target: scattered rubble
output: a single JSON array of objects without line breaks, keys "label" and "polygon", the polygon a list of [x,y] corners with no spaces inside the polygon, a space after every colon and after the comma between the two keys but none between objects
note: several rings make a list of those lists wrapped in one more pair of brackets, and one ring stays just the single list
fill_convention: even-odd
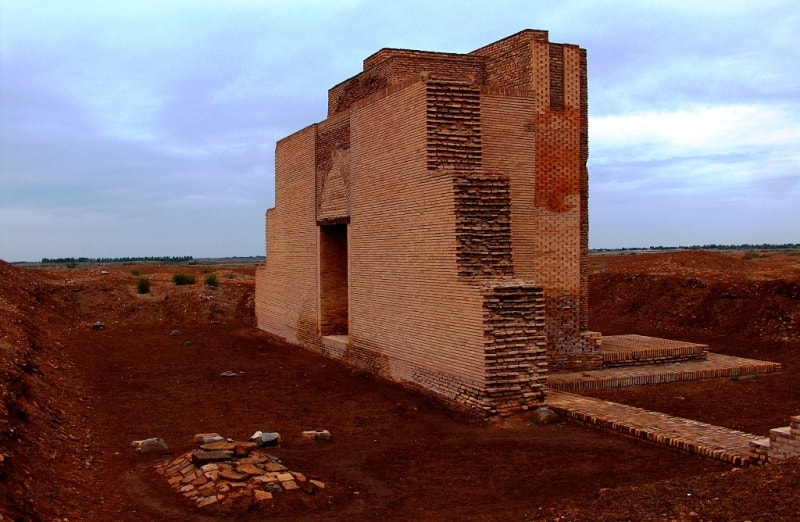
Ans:
[{"label": "scattered rubble", "polygon": [[196,445],[200,445],[207,444],[224,441],[226,439],[217,433],[202,433],[194,435],[193,442]]},{"label": "scattered rubble", "polygon": [[547,406],[543,406],[534,410],[529,422],[530,425],[542,425],[553,424],[561,422],[561,417],[554,411]]},{"label": "scattered rubble", "polygon": [[175,329],[170,332],[170,336],[181,336],[182,334],[181,330]]},{"label": "scattered rubble", "polygon": [[302,436],[308,439],[313,440],[319,442],[331,442],[331,435],[329,431],[325,429],[318,429],[316,430],[308,430],[302,432]]},{"label": "scattered rubble", "polygon": [[[310,495],[325,487],[325,482],[288,469],[279,459],[260,450],[257,442],[229,440],[216,433],[202,433],[195,435],[193,440],[198,447],[192,451],[156,465],[156,472],[165,478],[174,489],[201,508],[212,506],[224,508],[239,504],[273,503],[277,495],[300,492]],[[265,433],[255,432],[264,435],[279,435],[272,432]]]},{"label": "scattered rubble", "polygon": [[268,432],[256,431],[250,438],[249,440],[252,441],[261,447],[266,447],[277,446],[280,442],[280,434],[276,432]]},{"label": "scattered rubble", "polygon": [[136,440],[131,443],[131,447],[142,453],[154,453],[167,454],[171,453],[165,440],[161,438],[150,438],[142,440]]}]

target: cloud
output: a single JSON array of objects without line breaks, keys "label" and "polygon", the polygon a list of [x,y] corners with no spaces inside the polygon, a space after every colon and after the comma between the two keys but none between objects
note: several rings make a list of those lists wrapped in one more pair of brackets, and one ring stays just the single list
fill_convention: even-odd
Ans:
[{"label": "cloud", "polygon": [[[184,0],[125,2],[0,2],[0,258],[15,260],[68,255],[229,255],[263,253],[263,212],[273,204],[273,155],[276,140],[327,117],[327,89],[360,71],[363,59],[385,46],[464,53],[525,28],[548,29],[552,41],[574,43],[587,48],[589,57],[591,246],[626,245],[651,232],[656,243],[690,242],[696,230],[686,216],[694,216],[708,226],[707,236],[737,236],[729,231],[761,230],[785,241],[797,241],[798,199],[800,95],[800,71],[796,66],[796,51],[800,46],[800,13],[791,1],[733,2],[658,1],[643,3],[596,1],[555,2],[367,2],[271,1],[199,2]],[[738,221],[731,208],[749,212],[749,223]]]}]

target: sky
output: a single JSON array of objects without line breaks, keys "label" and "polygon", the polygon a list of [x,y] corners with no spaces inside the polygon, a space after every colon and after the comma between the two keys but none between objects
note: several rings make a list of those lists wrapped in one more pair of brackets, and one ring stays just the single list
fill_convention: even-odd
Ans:
[{"label": "sky", "polygon": [[213,257],[265,255],[264,212],[274,205],[274,142],[327,116],[327,89],[361,72],[363,59],[384,47],[465,53],[527,28],[548,30],[552,42],[577,44],[587,49],[589,94],[590,248],[759,243],[800,243],[800,5],[795,1],[575,1],[551,0],[498,1],[220,0],[55,1],[0,0],[0,259],[12,262],[64,257],[182,256]]}]

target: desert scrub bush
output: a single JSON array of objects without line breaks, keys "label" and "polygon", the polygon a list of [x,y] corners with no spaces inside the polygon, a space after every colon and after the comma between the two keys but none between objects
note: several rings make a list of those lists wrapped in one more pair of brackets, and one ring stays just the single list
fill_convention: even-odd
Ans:
[{"label": "desert scrub bush", "polygon": [[149,279],[144,277],[140,277],[137,281],[137,290],[139,294],[145,294],[149,293],[150,289],[150,283]]},{"label": "desert scrub bush", "polygon": [[217,278],[215,274],[211,273],[205,276],[205,284],[212,287],[216,287],[218,284]]},{"label": "desert scrub bush", "polygon": [[195,283],[195,276],[188,274],[179,273],[172,276],[174,277],[172,278],[174,285],[190,285]]},{"label": "desert scrub bush", "polygon": [[130,274],[137,277],[141,275],[141,273],[139,269],[132,269]]}]

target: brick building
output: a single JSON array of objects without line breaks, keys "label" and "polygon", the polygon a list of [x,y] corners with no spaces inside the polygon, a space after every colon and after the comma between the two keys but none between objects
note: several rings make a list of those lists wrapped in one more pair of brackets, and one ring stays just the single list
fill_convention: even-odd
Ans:
[{"label": "brick building", "polygon": [[547,369],[600,367],[599,335],[587,331],[588,177],[586,51],[574,45],[549,43],[547,31],[526,30],[466,54],[383,49],[364,60],[363,72],[329,89],[327,118],[277,142],[275,207],[267,212],[267,261],[256,274],[256,314],[258,327],[288,341],[437,396],[457,408],[486,416],[542,403]]}]

